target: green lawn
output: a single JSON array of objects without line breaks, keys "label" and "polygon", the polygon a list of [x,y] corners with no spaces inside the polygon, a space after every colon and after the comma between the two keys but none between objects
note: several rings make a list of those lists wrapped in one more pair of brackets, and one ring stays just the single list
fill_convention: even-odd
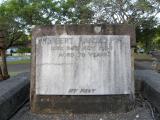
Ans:
[{"label": "green lawn", "polygon": [[24,64],[31,63],[31,60],[27,60],[29,59],[25,60],[21,60],[15,61],[7,62],[7,64]]},{"label": "green lawn", "polygon": [[144,61],[153,61],[153,57],[151,55],[144,53],[134,53],[134,56],[135,60]]},{"label": "green lawn", "polygon": [[19,74],[24,72],[22,71],[20,72],[9,72],[10,77],[18,75]]}]

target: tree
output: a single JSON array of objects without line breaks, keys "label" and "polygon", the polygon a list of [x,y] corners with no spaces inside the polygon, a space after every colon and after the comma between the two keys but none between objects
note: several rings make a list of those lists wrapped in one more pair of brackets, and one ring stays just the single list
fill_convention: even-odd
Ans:
[{"label": "tree", "polygon": [[9,78],[7,67],[6,61],[5,48],[5,42],[4,44],[5,40],[5,34],[3,30],[1,28],[0,33],[0,54],[2,58],[2,62],[0,68],[0,80],[6,79]]},{"label": "tree", "polygon": [[141,44],[144,49],[145,47],[145,51],[148,52],[153,49],[154,49],[155,45],[154,46],[154,41],[155,35],[157,31],[157,28],[154,26],[158,23],[155,21],[152,20],[154,19],[150,19],[147,21],[143,20],[142,24],[138,27],[137,26],[136,33],[137,39],[137,43]]},{"label": "tree", "polygon": [[30,35],[32,25],[49,25],[55,23],[59,23],[61,24],[66,23],[70,23],[70,21],[72,21],[76,23],[78,19],[77,14],[72,13],[74,10],[75,0],[63,0],[59,1],[47,0],[38,1],[40,0],[9,0],[0,5],[0,29],[1,33],[4,33],[3,39],[2,42],[3,42],[2,46],[0,46],[1,55],[3,59],[2,64],[2,71],[0,68],[0,79],[6,79],[9,77],[7,69],[6,60],[5,50],[12,46],[23,43],[26,38],[27,38],[27,34]]},{"label": "tree", "polygon": [[153,39],[152,44],[153,48],[151,49],[160,49],[160,26],[156,26],[158,27],[154,28],[154,35],[152,39]]},{"label": "tree", "polygon": [[[31,35],[31,25],[40,25],[63,24],[86,24],[90,23],[90,24],[94,23],[98,24],[102,23],[115,24],[135,24],[137,27],[137,41],[143,43],[146,48],[149,49],[149,45],[154,41],[152,41],[154,32],[152,31],[157,24],[155,16],[159,13],[160,9],[160,2],[157,0],[100,0],[8,0],[0,5],[0,24],[6,29],[2,30],[5,32],[5,45],[4,50],[14,45],[22,44],[24,40],[27,40],[27,35]],[[153,33],[152,34],[147,33]]]},{"label": "tree", "polygon": [[4,80],[9,78],[8,69],[7,70],[6,55],[6,49],[7,49],[15,44],[17,44],[19,39],[23,36],[24,36],[23,32],[20,29],[20,25],[19,27],[16,21],[15,22],[15,17],[12,15],[11,17],[11,12],[9,15],[8,13],[4,6],[1,6],[0,9],[0,28],[1,40],[0,51],[2,59],[2,61],[0,69],[0,80]]},{"label": "tree", "polygon": [[137,43],[142,43],[146,50],[147,51],[153,47],[152,45],[153,41],[155,27],[157,26],[157,18],[155,17],[160,11],[160,2],[157,0],[92,0],[92,1],[89,5],[90,9],[95,12],[94,13],[92,20],[93,18],[94,23],[99,23],[118,24],[132,24],[136,26],[137,39]]},{"label": "tree", "polygon": [[141,25],[142,21],[151,18],[155,18],[155,16],[158,12],[159,13],[160,8],[159,4],[160,5],[158,1],[157,3],[157,0],[120,0],[94,0],[90,3],[89,7],[94,11],[94,15],[93,17],[95,22],[102,23],[111,23],[118,24],[127,23],[132,24]]},{"label": "tree", "polygon": [[0,68],[0,80],[3,80],[9,78],[7,67],[6,61],[5,48],[6,47],[5,42],[5,31],[7,28],[7,23],[5,18],[4,17],[0,17],[0,53],[2,60],[2,62]]}]

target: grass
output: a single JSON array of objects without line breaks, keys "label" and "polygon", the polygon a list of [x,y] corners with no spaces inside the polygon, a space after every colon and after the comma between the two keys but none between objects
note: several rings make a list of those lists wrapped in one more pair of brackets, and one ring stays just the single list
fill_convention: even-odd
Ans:
[{"label": "grass", "polygon": [[153,61],[153,57],[151,55],[144,53],[134,53],[134,56],[135,60],[144,61]]},{"label": "grass", "polygon": [[28,60],[24,60],[12,61],[6,63],[8,64],[26,64],[31,62],[31,60],[26,59]]},{"label": "grass", "polygon": [[20,72],[9,72],[9,75],[12,76],[10,77],[15,76],[19,74],[24,72],[22,71]]}]

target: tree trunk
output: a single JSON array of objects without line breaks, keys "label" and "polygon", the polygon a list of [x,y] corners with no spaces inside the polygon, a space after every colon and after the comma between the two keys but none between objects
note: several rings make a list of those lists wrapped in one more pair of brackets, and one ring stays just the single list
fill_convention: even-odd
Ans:
[{"label": "tree trunk", "polygon": [[8,79],[9,77],[7,66],[6,60],[5,47],[5,34],[4,30],[0,30],[0,46],[1,50],[0,48],[0,54],[2,58],[2,63],[0,69],[0,80],[2,78],[4,80]]},{"label": "tree trunk", "polygon": [[7,67],[6,58],[5,50],[3,48],[1,51],[2,63],[2,67],[3,79],[5,80],[9,78],[9,76]]},{"label": "tree trunk", "polygon": [[0,80],[3,80],[3,76],[2,71],[0,66]]}]

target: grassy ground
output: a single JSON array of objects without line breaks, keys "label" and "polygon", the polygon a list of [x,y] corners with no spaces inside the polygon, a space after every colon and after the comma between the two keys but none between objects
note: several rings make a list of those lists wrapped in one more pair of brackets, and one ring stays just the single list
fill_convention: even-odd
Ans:
[{"label": "grassy ground", "polygon": [[31,62],[31,60],[17,60],[19,61],[15,61],[7,62],[7,64],[26,64]]},{"label": "grassy ground", "polygon": [[144,61],[153,61],[153,57],[151,55],[144,53],[134,53],[134,56],[135,60]]},{"label": "grassy ground", "polygon": [[10,77],[18,75],[19,74],[24,72],[22,71],[20,72],[9,72]]}]

